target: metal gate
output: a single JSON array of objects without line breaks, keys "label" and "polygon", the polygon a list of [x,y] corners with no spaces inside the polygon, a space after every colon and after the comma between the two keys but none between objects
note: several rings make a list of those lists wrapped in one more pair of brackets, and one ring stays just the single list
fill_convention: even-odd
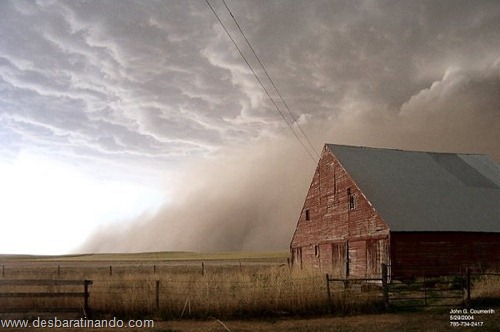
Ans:
[{"label": "metal gate", "polygon": [[438,306],[453,306],[460,307],[466,304],[467,291],[466,290],[467,284],[466,277],[462,275],[451,275],[449,276],[434,278],[427,278],[423,277],[411,282],[402,282],[394,281],[388,284],[388,298],[391,306],[400,307],[415,307]]}]

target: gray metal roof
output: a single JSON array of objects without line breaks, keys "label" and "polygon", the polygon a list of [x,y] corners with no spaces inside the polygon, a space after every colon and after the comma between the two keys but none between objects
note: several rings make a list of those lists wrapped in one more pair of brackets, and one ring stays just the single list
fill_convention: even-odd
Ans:
[{"label": "gray metal roof", "polygon": [[500,166],[486,155],[421,152],[327,144],[328,148],[352,177],[392,231],[447,231],[470,232],[500,232]]}]

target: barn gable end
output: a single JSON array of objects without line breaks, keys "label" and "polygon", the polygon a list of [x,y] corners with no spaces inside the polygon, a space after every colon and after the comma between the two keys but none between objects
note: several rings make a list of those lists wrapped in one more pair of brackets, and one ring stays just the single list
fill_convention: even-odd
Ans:
[{"label": "barn gable end", "polygon": [[500,166],[484,155],[440,153],[357,147],[327,144],[324,148],[306,197],[290,246],[293,266],[313,267],[342,276],[379,276],[381,272],[381,263],[388,264],[392,273],[403,277],[412,276],[419,273],[438,274],[453,270],[457,271],[467,266],[480,266],[500,265],[500,171]]},{"label": "barn gable end", "polygon": [[340,275],[379,275],[381,262],[388,263],[388,255],[389,229],[352,178],[343,167],[327,146],[325,146],[314,175],[303,206],[291,244],[292,262],[297,266],[311,266]]}]

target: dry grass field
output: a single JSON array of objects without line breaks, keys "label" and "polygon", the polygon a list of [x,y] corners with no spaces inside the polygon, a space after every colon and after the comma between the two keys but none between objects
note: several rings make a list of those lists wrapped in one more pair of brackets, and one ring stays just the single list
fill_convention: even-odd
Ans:
[{"label": "dry grass field", "polygon": [[[154,315],[163,319],[181,318],[226,317],[251,317],[284,313],[297,314],[312,312],[324,312],[326,305],[325,287],[322,274],[305,272],[297,273],[291,272],[286,263],[286,252],[257,254],[253,253],[224,253],[208,254],[186,253],[151,253],[136,255],[97,255],[31,258],[27,257],[18,257],[14,259],[4,259],[2,263],[2,278],[7,279],[88,279],[93,281],[89,300],[93,315],[98,316],[118,315],[128,317],[138,317]],[[31,303],[27,305],[43,306],[51,305],[42,299],[41,303]],[[58,301],[54,305],[67,306],[72,304]]]},{"label": "dry grass field", "polygon": [[[381,294],[377,289],[346,298],[342,289],[332,285],[332,304],[328,307],[325,274],[318,271],[291,271],[287,264],[287,252],[269,253],[164,253],[87,255],[54,257],[0,256],[0,280],[19,279],[92,280],[93,284],[89,288],[89,302],[93,319],[112,319],[116,316],[126,322],[130,319],[153,319],[156,327],[145,330],[160,331],[361,331],[365,330],[394,331],[445,331],[450,329],[449,308],[399,313],[384,313]],[[473,293],[477,300],[488,299],[481,306],[500,311],[498,300],[490,300],[500,298],[500,278],[496,276],[487,276],[475,280]],[[67,307],[82,306],[82,298],[20,298],[13,302],[0,298],[0,309],[13,305],[19,307]],[[498,331],[500,313],[481,317],[485,321],[479,330]],[[59,286],[52,286],[43,290],[23,286],[25,289],[15,289],[16,292],[60,292]],[[28,318],[37,317],[37,312],[24,314]],[[137,331],[145,329],[122,328],[121,331]],[[13,292],[4,285],[0,292]],[[328,314],[329,309],[333,310],[333,315]],[[31,329],[10,329],[16,331]]]}]

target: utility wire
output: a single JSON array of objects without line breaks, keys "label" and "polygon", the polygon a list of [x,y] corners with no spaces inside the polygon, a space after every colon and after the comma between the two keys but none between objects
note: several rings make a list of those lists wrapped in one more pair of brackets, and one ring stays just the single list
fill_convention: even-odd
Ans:
[{"label": "utility wire", "polygon": [[[240,55],[244,61],[251,71],[257,81],[263,89],[275,108],[281,116],[302,146],[311,158],[314,164],[316,164],[316,159],[305,144],[300,138],[293,128],[292,123],[291,125],[284,114],[278,106],[267,89],[262,82],[251,65],[230,33],[213,7],[208,0],[205,1],[224,30],[238,51]],[[316,155],[319,157],[318,153],[313,149]],[[309,140],[306,138],[310,144]]]},{"label": "utility wire", "polygon": [[254,49],[236,19],[232,12],[228,6],[225,0],[222,1],[225,7],[244,39],[245,39],[246,43],[252,52],[254,56],[257,60],[260,66],[266,75],[271,84],[285,107],[303,136],[307,141],[310,148],[315,154],[319,160],[320,156],[305,133],[299,124],[297,119],[294,113],[293,113],[284,99],[281,93],[270,76],[267,70],[256,53]]}]

